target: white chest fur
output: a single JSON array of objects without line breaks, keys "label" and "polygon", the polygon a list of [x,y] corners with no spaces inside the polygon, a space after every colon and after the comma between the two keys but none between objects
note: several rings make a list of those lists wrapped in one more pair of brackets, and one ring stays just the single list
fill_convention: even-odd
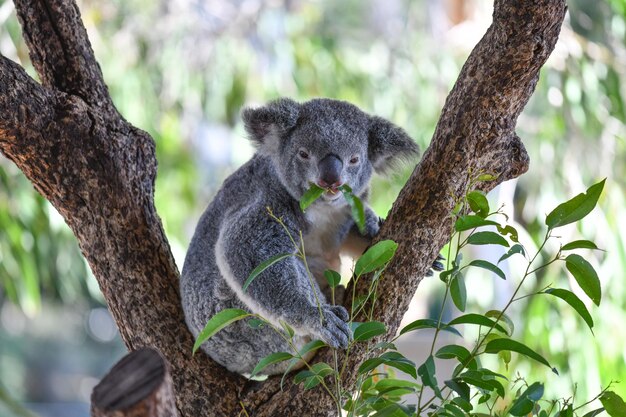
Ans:
[{"label": "white chest fur", "polygon": [[314,275],[319,279],[325,269],[332,269],[338,271],[340,268],[340,262],[339,253],[342,242],[340,240],[340,228],[344,225],[350,214],[349,207],[345,206],[335,207],[328,204],[317,204],[310,207],[306,210],[305,215],[309,223],[309,231],[303,236],[305,249],[309,266]]}]

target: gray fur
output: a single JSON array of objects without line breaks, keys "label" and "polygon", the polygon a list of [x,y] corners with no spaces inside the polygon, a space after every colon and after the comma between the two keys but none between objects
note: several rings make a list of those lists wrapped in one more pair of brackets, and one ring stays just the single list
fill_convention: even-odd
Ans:
[{"label": "gray fur", "polygon": [[[296,330],[296,345],[301,346],[313,338],[319,338],[333,347],[346,348],[350,336],[347,311],[342,307],[329,304],[325,295],[324,269],[338,269],[340,250],[350,242],[356,247],[354,255],[363,250],[378,231],[378,217],[366,206],[366,236],[360,236],[350,216],[349,208],[340,194],[326,193],[302,214],[298,202],[311,183],[320,182],[319,161],[332,153],[342,161],[341,180],[363,199],[367,196],[369,181],[374,170],[383,171],[397,158],[416,155],[418,148],[402,129],[381,118],[369,116],[350,103],[327,99],[316,99],[300,104],[288,99],[280,99],[260,108],[243,110],[242,115],[246,129],[258,149],[253,158],[227,179],[199,221],[183,266],[180,283],[182,302],[188,326],[195,337],[215,313],[227,308],[238,308],[260,314],[276,324],[283,320]],[[259,360],[270,353],[291,349],[271,328],[252,329],[244,319],[227,327],[201,346],[218,363],[235,372],[250,373]],[[262,262],[277,254],[297,252],[282,226],[268,216],[267,206],[280,218],[296,239],[302,230],[310,269],[315,279],[312,287],[304,265],[298,258],[290,257],[275,264],[257,277],[244,293],[241,287],[252,270]],[[285,364],[266,369],[269,374],[284,372]],[[315,292],[321,302],[324,318],[322,323],[315,300]]]}]

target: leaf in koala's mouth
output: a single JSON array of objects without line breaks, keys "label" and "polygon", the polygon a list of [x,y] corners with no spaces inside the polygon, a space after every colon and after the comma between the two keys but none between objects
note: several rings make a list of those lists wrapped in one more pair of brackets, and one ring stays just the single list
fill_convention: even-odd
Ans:
[{"label": "leaf in koala's mouth", "polygon": [[338,188],[342,193],[348,204],[351,208],[351,213],[353,218],[361,234],[365,235],[365,220],[364,207],[362,202],[357,196],[353,194],[351,187],[345,184]]},{"label": "leaf in koala's mouth", "polygon": [[300,200],[300,207],[303,212],[316,200],[322,196],[327,190],[318,186],[314,184],[311,184],[310,188],[306,191]]}]

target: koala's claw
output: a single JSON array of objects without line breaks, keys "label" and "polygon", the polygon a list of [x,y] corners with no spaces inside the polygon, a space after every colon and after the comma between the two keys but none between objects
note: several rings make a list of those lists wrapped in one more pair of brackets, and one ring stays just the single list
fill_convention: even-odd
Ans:
[{"label": "koala's claw", "polygon": [[324,322],[320,331],[320,335],[322,340],[327,343],[330,347],[343,349],[347,348],[351,336],[351,332],[347,322],[349,318],[347,310],[341,306],[323,306]]}]

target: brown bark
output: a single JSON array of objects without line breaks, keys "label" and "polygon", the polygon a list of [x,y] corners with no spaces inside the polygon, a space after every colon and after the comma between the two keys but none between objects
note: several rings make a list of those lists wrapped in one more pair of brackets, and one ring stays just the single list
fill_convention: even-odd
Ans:
[{"label": "brown bark", "polygon": [[[185,327],[178,292],[178,273],[153,203],[156,162],[153,140],[144,132],[128,124],[114,108],[73,0],[14,0],[31,57],[43,84],[36,83],[16,64],[0,55],[0,150],[19,167],[32,182],[37,190],[57,208],[78,238],[79,244],[97,279],[123,339],[130,351],[147,345],[158,349],[170,363],[180,416],[237,415],[243,406],[251,416],[332,415],[334,409],[322,390],[302,391],[288,382],[282,393],[276,378],[255,385],[225,370],[200,353],[191,358],[192,337]],[[390,334],[395,332],[413,294],[432,260],[449,237],[453,195],[459,196],[467,185],[469,173],[483,171],[498,174],[498,180],[484,184],[487,191],[503,181],[521,175],[528,167],[528,156],[514,130],[517,117],[533,92],[540,68],[554,47],[566,9],[565,0],[495,0],[493,24],[471,54],[447,100],[431,144],[400,195],[378,237],[397,241],[400,248],[385,274],[384,285],[379,287],[379,307],[376,319],[386,322]],[[350,369],[363,359],[363,351],[351,354]]]},{"label": "brown bark", "polygon": [[142,348],[127,355],[113,367],[110,371],[94,389],[91,398],[91,416],[96,417],[177,417],[173,385],[166,361],[156,350],[149,348]]}]

